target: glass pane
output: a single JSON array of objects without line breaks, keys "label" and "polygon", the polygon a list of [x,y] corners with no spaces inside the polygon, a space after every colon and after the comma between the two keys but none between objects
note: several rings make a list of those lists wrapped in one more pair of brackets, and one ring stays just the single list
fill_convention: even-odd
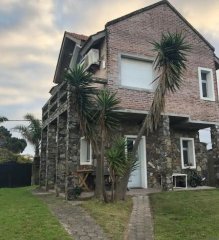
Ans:
[{"label": "glass pane", "polygon": [[89,162],[90,160],[90,144],[91,143],[87,142],[87,156],[86,161]]},{"label": "glass pane", "polygon": [[127,151],[128,153],[132,152],[134,143],[135,142],[131,139],[127,139]]},{"label": "glass pane", "polygon": [[208,97],[207,94],[207,82],[206,81],[202,81],[202,96],[204,97]]},{"label": "glass pane", "polygon": [[205,72],[201,72],[201,79],[203,80],[207,80],[207,73]]},{"label": "glass pane", "polygon": [[188,148],[188,141],[184,140],[183,141],[183,148]]},{"label": "glass pane", "polygon": [[183,150],[183,155],[184,165],[187,166],[188,164],[188,150]]}]

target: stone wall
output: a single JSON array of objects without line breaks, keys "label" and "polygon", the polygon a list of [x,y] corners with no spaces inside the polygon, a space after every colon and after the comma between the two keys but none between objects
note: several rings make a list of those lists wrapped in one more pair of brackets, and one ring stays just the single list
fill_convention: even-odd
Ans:
[{"label": "stone wall", "polygon": [[[162,183],[164,188],[168,190],[172,189],[172,173],[187,173],[187,170],[182,169],[181,164],[181,156],[180,141],[180,137],[194,138],[195,151],[196,161],[196,169],[200,175],[208,177],[208,166],[207,161],[208,158],[207,153],[206,144],[200,142],[198,132],[197,130],[179,130],[171,128],[169,121],[169,117],[164,116],[162,121],[160,122],[159,127],[156,131],[146,136],[146,152],[147,166],[148,188],[160,188]],[[138,131],[140,127],[140,121],[130,121],[124,121],[121,123],[120,132],[120,136],[129,135],[137,135]]]},{"label": "stone wall", "polygon": [[217,125],[216,125],[211,128],[211,132],[212,148],[211,155],[210,153],[212,164],[213,169],[212,171],[215,177],[215,181],[214,183],[218,188],[219,186],[219,126]]}]

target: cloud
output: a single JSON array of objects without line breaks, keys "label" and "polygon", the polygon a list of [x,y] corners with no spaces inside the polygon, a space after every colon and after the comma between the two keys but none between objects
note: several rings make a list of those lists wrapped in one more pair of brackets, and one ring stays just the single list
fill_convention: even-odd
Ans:
[{"label": "cloud", "polygon": [[[1,41],[0,48],[1,55],[0,62],[0,115],[4,115],[12,119],[21,119],[28,112],[34,113],[37,117],[41,118],[41,108],[49,97],[48,91],[53,85],[53,78],[64,31],[70,31],[90,35],[104,28],[105,23],[128,13],[157,2],[157,0],[97,0],[93,1],[87,0],[33,0],[29,1],[25,0],[1,0],[0,17],[0,37]],[[204,0],[169,0],[184,17],[216,48],[216,54],[219,55],[219,20],[218,16],[219,4],[219,0],[211,0],[211,2]]]}]

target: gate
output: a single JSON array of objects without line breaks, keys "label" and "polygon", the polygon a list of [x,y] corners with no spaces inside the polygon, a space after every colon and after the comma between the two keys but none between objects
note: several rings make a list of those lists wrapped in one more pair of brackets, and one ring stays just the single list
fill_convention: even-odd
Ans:
[{"label": "gate", "polygon": [[30,186],[31,184],[32,164],[30,163],[21,164],[14,162],[5,162],[7,163],[0,164],[0,187],[17,187]]}]

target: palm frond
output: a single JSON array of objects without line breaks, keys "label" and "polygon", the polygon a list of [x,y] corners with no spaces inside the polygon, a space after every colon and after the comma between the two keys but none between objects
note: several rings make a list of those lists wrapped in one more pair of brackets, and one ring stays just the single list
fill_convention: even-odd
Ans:
[{"label": "palm frond", "polygon": [[156,58],[154,62],[154,70],[159,74],[155,81],[157,85],[155,92],[154,97],[149,113],[147,117],[147,130],[152,131],[157,128],[161,117],[161,113],[164,111],[165,105],[165,96],[167,92],[175,93],[180,87],[182,82],[182,77],[185,70],[186,70],[187,54],[191,48],[191,47],[186,41],[185,37],[180,33],[168,33],[167,35],[163,34],[160,42],[151,42],[154,48],[153,50],[157,53]]},{"label": "palm frond", "polygon": [[36,148],[34,149],[38,151],[41,139],[41,133],[42,125],[40,120],[35,118],[33,115],[28,113],[24,117],[24,119],[29,121],[29,125],[25,126],[26,125],[17,125],[12,129],[18,132],[31,144]]},{"label": "palm frond", "polygon": [[120,101],[116,96],[116,92],[114,93],[111,92],[107,89],[101,89],[98,93],[96,99],[96,108],[95,112],[96,112],[93,117],[96,118],[99,123],[99,125],[107,131],[109,132],[117,127],[119,123],[117,114],[114,110],[118,110],[118,106],[120,102]]},{"label": "palm frond", "polygon": [[129,173],[133,171],[139,166],[138,159],[136,156],[134,158],[132,152],[127,153],[125,150],[127,147],[127,142],[125,138],[119,138],[115,140],[115,141],[111,147],[111,148],[106,151],[106,157],[109,164],[110,169],[112,169],[115,173],[117,176],[122,177]]},{"label": "palm frond", "polygon": [[73,99],[74,105],[79,116],[81,125],[82,131],[85,131],[87,123],[87,119],[90,118],[91,110],[93,106],[93,97],[96,92],[96,88],[94,87],[93,86],[92,74],[84,70],[83,66],[81,66],[77,65],[73,70],[69,69],[66,71],[65,75],[65,79],[71,87],[73,93]]}]

